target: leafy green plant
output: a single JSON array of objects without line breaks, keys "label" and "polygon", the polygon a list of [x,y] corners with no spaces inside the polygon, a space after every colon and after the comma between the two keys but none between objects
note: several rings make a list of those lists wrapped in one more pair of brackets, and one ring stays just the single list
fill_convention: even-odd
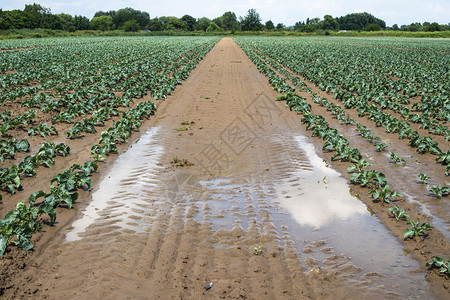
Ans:
[{"label": "leafy green plant", "polygon": [[450,191],[450,187],[445,186],[443,187],[437,186],[438,185],[434,186],[429,186],[428,189],[429,191],[433,192],[434,195],[439,199],[440,199],[444,196],[446,196],[448,195]]},{"label": "leafy green plant", "polygon": [[394,163],[399,164],[403,164],[407,162],[405,161],[407,160],[403,159],[393,152],[389,152],[390,156],[390,161],[391,159]]},{"label": "leafy green plant", "polygon": [[16,151],[24,153],[29,151],[30,145],[27,139],[22,139],[19,141],[16,139],[13,140],[14,144],[14,147]]},{"label": "leafy green plant", "polygon": [[404,238],[412,237],[423,236],[425,235],[425,230],[430,230],[434,227],[433,226],[429,224],[424,222],[419,227],[420,222],[416,222],[409,220],[407,221],[407,225],[411,225],[411,228],[406,228],[404,232]]},{"label": "leafy green plant", "polygon": [[79,137],[84,130],[83,125],[81,122],[76,122],[72,127],[71,129],[65,132],[69,139],[74,139]]},{"label": "leafy green plant", "polygon": [[254,247],[253,250],[253,254],[256,255],[261,255],[263,252],[262,247],[263,249],[263,246],[261,242],[259,245]]},{"label": "leafy green plant", "polygon": [[363,170],[364,169],[369,166],[372,166],[373,164],[368,162],[364,159],[361,159],[355,164],[350,165],[347,169],[349,171],[357,170],[357,172],[362,172]]},{"label": "leafy green plant", "polygon": [[[73,167],[65,170],[54,176],[51,180],[52,185],[55,181],[58,185],[58,187],[62,187],[66,190],[68,191],[72,191],[76,189],[77,187],[81,187],[83,184],[87,184],[90,190],[91,186],[92,188],[92,183],[89,177],[85,176],[80,176],[79,177],[80,173],[74,173]],[[69,208],[72,207],[70,203]]]},{"label": "leafy green plant", "polygon": [[182,125],[188,125],[195,124],[195,121],[193,120],[189,121],[183,121],[179,123]]},{"label": "leafy green plant", "polygon": [[93,154],[94,160],[97,161],[101,161],[105,160],[107,155],[109,155],[108,153],[108,149],[107,145],[104,145],[94,144],[91,149],[91,154]]},{"label": "leafy green plant", "polygon": [[5,190],[13,194],[15,193],[15,190],[21,188],[21,182],[19,168],[15,165],[13,165],[9,168],[1,168],[0,171],[0,188],[1,190]]},{"label": "leafy green plant", "polygon": [[410,217],[411,216],[407,213],[406,213],[404,209],[400,209],[397,205],[394,205],[394,207],[389,208],[389,210],[393,215],[398,222],[401,219],[406,219]]},{"label": "leafy green plant", "polygon": [[19,141],[15,138],[14,140],[1,140],[0,143],[0,162],[3,162],[5,158],[15,159],[15,152],[20,152],[24,153],[29,151],[30,146],[29,142],[25,139],[23,139]]},{"label": "leafy green plant", "polygon": [[50,126],[45,123],[41,123],[36,127],[31,127],[28,131],[28,135],[31,136],[38,134],[42,137],[44,137],[49,136],[53,134],[58,135],[58,133],[55,127],[51,125]]},{"label": "leafy green plant", "polygon": [[378,200],[383,201],[386,203],[389,203],[391,199],[392,200],[397,197],[401,197],[403,196],[399,193],[395,191],[391,191],[388,184],[383,187],[378,189],[372,190],[369,191],[373,198]]},{"label": "leafy green plant", "polygon": [[375,147],[376,147],[376,151],[379,152],[383,151],[387,146],[387,144],[383,143],[374,143]]},{"label": "leafy green plant", "polygon": [[450,163],[450,150],[445,151],[447,152],[442,152],[437,155],[436,160],[435,158],[436,163],[440,161],[442,161],[442,164],[447,165],[449,165]]},{"label": "leafy green plant", "polygon": [[416,177],[421,181],[422,184],[426,183],[426,181],[428,181],[431,177],[428,176],[424,173],[418,173],[420,174]]},{"label": "leafy green plant", "polygon": [[184,127],[176,128],[177,131],[185,131],[189,130],[189,127],[185,126],[187,127]]},{"label": "leafy green plant", "polygon": [[37,222],[38,210],[30,204],[26,205],[23,201],[17,204],[16,209],[10,210],[5,216],[5,218],[0,220],[0,256],[3,256],[6,250],[7,246],[11,243],[18,245],[24,250],[29,250],[33,248],[33,245],[30,240],[34,232],[42,226],[41,222]]},{"label": "leafy green plant", "polygon": [[358,149],[345,146],[343,149],[338,149],[335,153],[331,158],[332,160],[338,157],[340,157],[340,160],[343,161],[349,161],[354,162],[359,161],[362,157]]},{"label": "leafy green plant", "polygon": [[65,157],[66,157],[66,155],[70,154],[71,150],[69,146],[67,146],[63,143],[59,143],[61,144],[54,145],[54,150],[55,154]]},{"label": "leafy green plant", "polygon": [[41,165],[42,164],[47,167],[50,168],[54,163],[54,157],[57,155],[65,156],[71,152],[70,147],[65,145],[62,143],[56,145],[52,142],[44,142],[43,144],[38,150],[33,158],[33,162],[35,166]]},{"label": "leafy green plant", "polygon": [[369,186],[382,187],[386,185],[387,183],[386,176],[381,172],[374,170],[369,171],[363,170],[362,172],[358,172],[352,173],[352,174],[350,178],[350,182],[353,184],[358,184],[358,183],[362,186]]},{"label": "leafy green plant", "polygon": [[426,267],[431,268],[435,267],[440,269],[440,273],[444,274],[448,276],[450,275],[450,259],[446,261],[443,258],[435,256],[432,260],[431,262],[427,262]]},{"label": "leafy green plant", "polygon": [[278,101],[282,101],[287,100],[288,96],[288,94],[283,94],[276,97],[277,102]]},{"label": "leafy green plant", "polygon": [[[119,138],[119,136],[106,131],[105,131],[101,133],[100,143],[103,143],[106,148],[106,152],[107,154],[112,153],[118,153],[117,142],[116,142]],[[125,138],[126,140],[126,136],[125,134]]]},{"label": "leafy green plant", "polygon": [[409,142],[410,146],[415,147],[417,148],[417,152],[422,153],[428,153],[426,152],[439,154],[443,151],[441,151],[438,146],[438,143],[427,136],[421,136],[417,134],[409,140],[411,141]]},{"label": "leafy green plant", "polygon": [[186,158],[182,159],[177,158],[179,157],[174,157],[171,162],[172,165],[176,167],[180,166],[181,167],[194,165]]},{"label": "leafy green plant", "polygon": [[26,176],[37,176],[35,169],[39,165],[35,163],[35,159],[33,156],[29,155],[24,158],[24,160],[19,164],[18,168],[19,172],[25,175]]}]

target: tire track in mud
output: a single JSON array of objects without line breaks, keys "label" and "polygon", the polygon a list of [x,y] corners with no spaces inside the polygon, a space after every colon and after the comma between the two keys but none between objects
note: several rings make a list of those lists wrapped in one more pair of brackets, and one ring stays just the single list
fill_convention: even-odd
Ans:
[{"label": "tire track in mud", "polygon": [[[27,289],[19,287],[10,298],[18,295],[52,299],[117,299],[325,299],[373,298],[390,295],[390,290],[378,287],[377,274],[366,273],[362,281],[353,275],[360,270],[352,259],[333,251],[325,241],[309,240],[311,251],[323,251],[325,259],[321,261],[307,257],[306,250],[302,253],[304,233],[287,212],[279,206],[280,195],[291,198],[291,193],[283,194],[285,184],[300,194],[303,188],[293,175],[297,172],[311,172],[314,167],[293,137],[300,134],[297,116],[284,108],[282,103],[273,102],[276,94],[231,38],[225,38],[206,56],[183,85],[159,107],[150,133],[144,133],[114,164],[94,192],[86,212],[94,212],[92,218],[80,217],[71,228],[64,228],[35,260],[37,268],[29,269],[24,277]],[[194,166],[174,168],[169,162],[175,157],[190,159]],[[180,122],[193,120],[187,131],[177,131]],[[84,218],[86,222],[79,229],[76,222]],[[209,291],[204,288],[211,281],[213,285]],[[79,234],[69,234],[75,228]]]}]

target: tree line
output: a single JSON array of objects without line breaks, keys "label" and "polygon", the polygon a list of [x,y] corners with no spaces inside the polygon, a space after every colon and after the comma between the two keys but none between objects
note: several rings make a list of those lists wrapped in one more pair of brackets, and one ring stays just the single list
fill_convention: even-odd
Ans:
[{"label": "tree line", "polygon": [[395,24],[391,27],[387,27],[384,21],[366,12],[349,14],[336,18],[326,14],[323,19],[317,18],[307,19],[303,21],[296,22],[294,26],[287,27],[282,23],[274,24],[270,19],[263,24],[259,14],[254,9],[250,9],[245,16],[238,18],[234,12],[229,11],[214,19],[203,18],[195,18],[189,15],[185,15],[180,18],[172,16],[166,16],[151,18],[149,13],[129,8],[107,11],[97,11],[92,19],[79,15],[72,16],[66,13],[52,14],[50,9],[35,3],[25,6],[24,10],[16,10],[4,11],[0,9],[0,29],[33,29],[38,28],[47,29],[62,30],[71,32],[79,30],[122,30],[135,32],[139,30],[158,31],[254,31],[261,31],[292,30],[306,32],[347,30],[370,31],[384,30],[423,31],[439,31],[450,30],[450,23],[445,25],[436,23],[426,22],[422,24],[417,22],[412,24],[399,26]]}]

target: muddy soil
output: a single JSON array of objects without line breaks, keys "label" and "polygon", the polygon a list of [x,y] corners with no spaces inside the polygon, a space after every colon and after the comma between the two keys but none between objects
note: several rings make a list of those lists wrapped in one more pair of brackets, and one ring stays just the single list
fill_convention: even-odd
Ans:
[{"label": "muddy soil", "polygon": [[[426,260],[438,249],[442,255],[450,255],[445,237],[439,233],[425,241],[403,241],[398,237],[403,228],[395,225],[384,209],[379,209],[365,193],[357,188],[351,192],[360,195],[361,201],[351,195],[346,180],[349,176],[344,167],[321,153],[321,143],[304,131],[298,115],[288,110],[282,102],[274,102],[277,94],[231,38],[223,38],[211,51],[172,96],[159,103],[156,115],[144,123],[139,136],[128,146],[122,145],[120,155],[108,158],[94,178],[95,186],[93,193],[82,193],[73,210],[61,210],[58,214],[58,224],[44,229],[35,239],[35,250],[27,252],[12,249],[2,261],[3,299],[29,298],[64,299],[219,299],[401,299],[405,298],[448,299],[448,281],[432,272],[424,274]],[[308,224],[299,224],[297,215],[308,207],[291,207],[291,200],[311,192],[304,184],[313,185],[318,189],[329,189],[320,199],[342,195],[353,200],[344,205],[348,214],[341,218],[334,212],[324,216],[338,226],[347,224],[359,214],[364,215],[376,243],[370,241],[358,242],[366,233],[353,224],[348,225],[346,234],[321,229],[322,224],[315,215]],[[87,136],[72,146],[73,159],[69,164],[88,159],[91,142]],[[313,151],[328,160],[324,168],[332,170],[318,181],[311,172],[322,162],[311,159]],[[36,190],[52,177],[39,174],[40,181],[29,181],[28,190]],[[419,205],[403,203],[414,216],[421,214]],[[376,256],[386,246],[393,251],[392,258]],[[308,211],[326,209],[333,206],[332,202],[326,202]],[[6,206],[13,207],[17,197],[3,198]],[[329,180],[343,181],[341,188],[332,189]],[[365,142],[355,138],[354,148]],[[66,165],[57,162],[55,168],[63,169]],[[383,261],[390,261],[385,269]],[[210,290],[204,287],[212,283]]]}]

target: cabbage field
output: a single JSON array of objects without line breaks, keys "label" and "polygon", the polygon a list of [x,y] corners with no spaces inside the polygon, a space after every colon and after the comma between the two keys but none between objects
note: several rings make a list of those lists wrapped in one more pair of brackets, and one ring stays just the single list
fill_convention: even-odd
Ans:
[{"label": "cabbage field", "polygon": [[[442,39],[235,36],[228,46],[216,49],[221,37],[100,37],[56,38],[0,41],[0,259],[16,257],[25,250],[38,249],[37,233],[45,235],[45,229],[58,227],[59,216],[70,210],[96,186],[94,174],[108,169],[108,162],[127,150],[127,144],[149,128],[149,118],[167,118],[172,112],[164,109],[159,116],[159,105],[170,100],[179,85],[185,85],[191,73],[210,55],[214,58],[202,75],[204,90],[199,89],[186,97],[201,98],[201,104],[186,108],[186,115],[177,115],[177,123],[172,133],[174,140],[187,136],[194,139],[217,124],[188,117],[189,109],[208,116],[212,111],[201,113],[203,107],[216,105],[224,91],[208,91],[208,79],[246,67],[265,80],[264,84],[276,91],[277,96],[268,97],[275,107],[284,101],[283,109],[296,120],[296,124],[321,151],[320,156],[326,164],[340,171],[354,193],[393,235],[405,252],[419,262],[428,279],[447,289],[450,272],[450,41]],[[241,84],[225,85],[230,90],[244,89],[242,93],[221,101],[219,110],[224,116],[236,114],[237,120],[246,126],[250,141],[236,152],[243,153],[246,147],[258,149],[257,130],[241,120],[261,102],[251,102],[255,93],[245,94],[245,76]],[[174,170],[200,167],[176,155],[166,169]],[[253,104],[245,107],[232,107],[227,101],[240,97]],[[229,68],[216,70],[224,54],[228,52]],[[263,243],[259,241],[253,256],[263,256]],[[213,131],[210,136],[219,136],[224,141],[225,133]],[[2,273],[5,279],[9,271],[3,265]],[[0,295],[7,284],[0,281]],[[196,155],[205,154],[204,148],[198,148]],[[202,141],[194,140],[193,144],[200,146]],[[321,181],[326,185],[328,180],[325,176]]]},{"label": "cabbage field", "polygon": [[289,109],[301,115],[301,122],[313,137],[321,139],[324,153],[329,153],[331,161],[346,162],[350,183],[359,187],[381,206],[380,213],[384,211],[397,222],[404,222],[402,238],[406,241],[410,238],[428,235],[433,226],[424,220],[414,220],[401,206],[402,202],[418,204],[434,223],[435,230],[441,231],[444,236],[445,254],[434,253],[435,257],[426,265],[439,267],[441,273],[449,275],[449,259],[448,254],[449,226],[450,160],[450,44],[447,40],[343,38],[288,38],[238,37],[234,39],[280,95],[276,100],[285,101]]},{"label": "cabbage field", "polygon": [[[32,249],[33,245],[30,240],[34,232],[43,226],[40,216],[44,214],[49,216],[51,225],[56,221],[56,208],[63,204],[70,209],[78,196],[76,188],[92,188],[90,173],[96,171],[98,161],[103,161],[110,153],[117,153],[117,144],[128,143],[128,138],[140,128],[142,120],[154,114],[156,107],[153,100],[163,99],[172,93],[217,41],[217,38],[153,38],[149,39],[111,38],[70,38],[66,39],[42,39],[6,42],[1,48],[9,50],[0,52],[1,91],[0,96],[0,147],[0,190],[3,195],[21,193],[21,199],[30,199],[19,203],[16,208],[6,213],[5,208],[16,204],[8,203],[1,208],[4,218],[0,222],[0,255],[4,254],[9,244],[15,244],[26,250]],[[87,135],[97,135],[97,141],[89,146],[93,159],[74,164],[60,173],[54,173],[50,181],[50,191],[44,192],[46,184],[42,183],[42,191],[27,190],[23,184],[30,177],[38,177],[42,168],[52,168],[56,156],[70,157],[71,147],[75,140]],[[65,136],[64,141],[56,144],[52,141],[59,136]]]}]

